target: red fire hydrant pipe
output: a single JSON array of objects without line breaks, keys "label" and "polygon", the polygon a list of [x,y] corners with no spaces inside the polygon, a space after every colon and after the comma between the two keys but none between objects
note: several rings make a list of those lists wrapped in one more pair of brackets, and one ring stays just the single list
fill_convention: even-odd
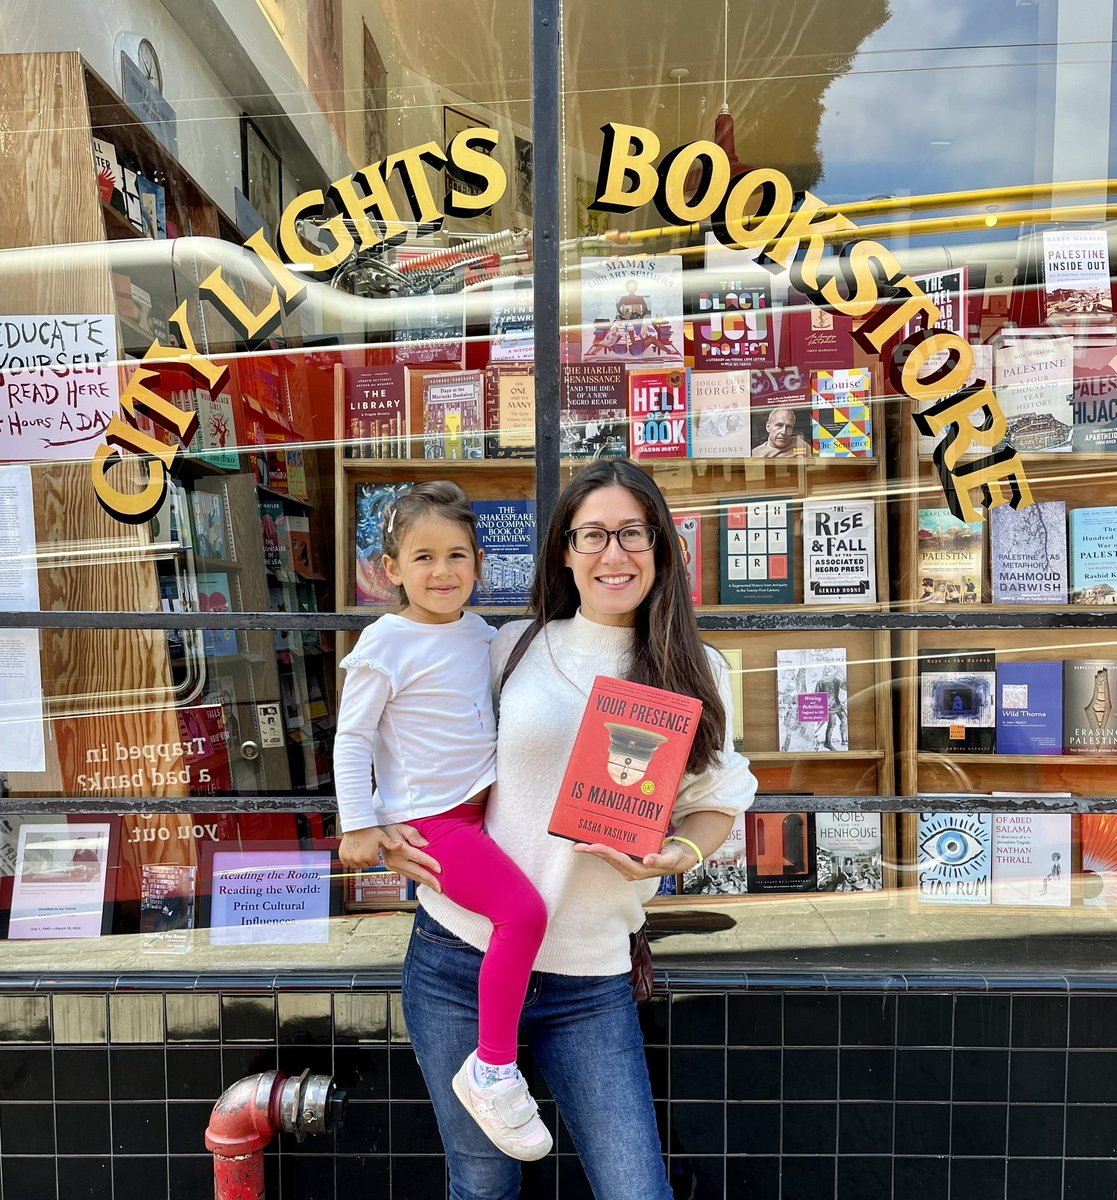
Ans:
[{"label": "red fire hydrant pipe", "polygon": [[228,1088],[215,1104],[205,1136],[205,1145],[214,1155],[215,1200],[262,1200],[264,1193],[264,1173],[263,1150],[282,1127],[280,1116],[280,1100],[286,1077],[273,1070],[242,1079]]}]

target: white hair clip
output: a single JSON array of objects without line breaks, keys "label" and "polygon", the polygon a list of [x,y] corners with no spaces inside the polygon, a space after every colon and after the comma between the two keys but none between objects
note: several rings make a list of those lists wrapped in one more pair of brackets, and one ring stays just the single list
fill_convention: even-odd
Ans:
[{"label": "white hair clip", "polygon": [[386,528],[386,533],[390,535],[392,533],[397,511],[397,506],[393,504]]}]

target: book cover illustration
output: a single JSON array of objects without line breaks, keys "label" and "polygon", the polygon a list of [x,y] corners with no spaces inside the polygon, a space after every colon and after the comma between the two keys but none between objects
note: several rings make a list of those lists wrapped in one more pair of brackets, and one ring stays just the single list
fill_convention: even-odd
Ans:
[{"label": "book cover illustration", "polygon": [[1056,661],[1035,661],[1031,662],[1004,662],[997,665],[997,696],[996,741],[998,753],[1008,755],[1061,755],[1063,750],[1063,663]]},{"label": "book cover illustration", "polygon": [[258,507],[261,524],[263,553],[265,569],[275,575],[280,575],[291,567],[290,548],[286,514],[282,500],[260,497],[258,501]]},{"label": "book cover illustration", "polygon": [[497,278],[492,281],[491,300],[489,358],[491,362],[532,362],[534,358],[533,291],[531,277]]},{"label": "book cover illustration", "polygon": [[476,370],[426,374],[423,379],[423,432],[424,458],[430,460],[474,461],[484,458],[485,401],[482,371]]},{"label": "book cover illustration", "polygon": [[102,202],[124,214],[124,202],[123,197],[124,181],[115,144],[94,136],[92,140],[94,165],[97,172],[98,189]]},{"label": "book cover illustration", "polygon": [[922,751],[994,753],[996,746],[996,662],[993,650],[975,650],[967,652],[935,654],[921,653],[919,658],[920,714],[919,746]]},{"label": "book cover illustration", "polygon": [[1020,906],[1069,907],[1071,903],[1072,832],[1070,814],[994,813],[993,820],[992,870],[992,902],[999,905]]},{"label": "book cover illustration", "polygon": [[1079,508],[1070,510],[1070,598],[1072,603],[1092,606],[1117,604],[1117,506],[1094,508]]},{"label": "book cover illustration", "polygon": [[1107,230],[1103,229],[1061,229],[1045,230],[1042,235],[1044,260],[1044,295],[1046,320],[1055,325],[1075,325],[1108,320],[1112,314],[1111,274]]},{"label": "book cover illustration", "polygon": [[502,501],[475,501],[471,506],[477,517],[477,532],[479,544],[484,553],[481,582],[475,586],[471,603],[479,605],[527,605],[534,574],[536,548],[536,509],[534,500],[506,500]]},{"label": "book cover illustration", "polygon": [[720,520],[720,600],[721,604],[795,604],[793,557],[793,516],[788,496],[755,501],[719,500]]},{"label": "book cover illustration", "polygon": [[701,277],[701,286],[694,295],[690,310],[694,314],[691,323],[694,369],[701,371],[775,366],[775,346],[771,285],[759,278],[755,282],[744,279],[740,273],[712,272],[709,268]]},{"label": "book cover illustration", "polygon": [[1052,335],[1047,330],[1017,330],[1003,337],[995,347],[994,360],[995,391],[1007,421],[1006,445],[1021,452],[1070,451],[1073,426],[1073,337]]},{"label": "book cover illustration", "polygon": [[224,559],[228,558],[228,547],[225,496],[220,493],[196,491],[189,493],[194,525],[194,551],[199,557]]},{"label": "book cover illustration", "polygon": [[990,567],[993,602],[999,604],[1055,605],[1068,603],[1067,524],[1066,502],[1062,501],[1043,501],[1015,509],[1005,504],[992,509],[989,515],[990,535]]},{"label": "book cover illustration", "polygon": [[706,858],[702,864],[683,873],[683,895],[731,895],[742,894],[747,891],[747,867],[745,841],[745,814],[736,814],[731,831],[721,846]]},{"label": "book cover illustration", "polygon": [[1082,814],[1080,827],[1082,862],[1082,893],[1084,907],[1117,907],[1117,814]]},{"label": "book cover illustration", "polygon": [[658,369],[635,369],[628,372],[630,455],[635,459],[687,458],[688,449],[688,406],[686,370],[681,367]]},{"label": "book cover illustration", "polygon": [[678,538],[679,546],[686,570],[692,603],[699,606],[702,602],[702,559],[701,536],[701,513],[673,513],[672,516]]},{"label": "book cover illustration", "polygon": [[624,364],[617,362],[563,364],[561,371],[560,428],[560,455],[582,458],[626,457],[628,450],[627,384]]},{"label": "book cover illustration", "polygon": [[745,812],[745,839],[747,892],[797,892],[815,890],[817,878],[815,863],[815,831],[813,815],[808,812],[774,813],[755,813]]},{"label": "book cover illustration", "polygon": [[308,516],[291,514],[287,519],[291,563],[294,571],[300,576],[309,577],[315,575]]},{"label": "book cover illustration", "polygon": [[720,650],[727,663],[732,700],[732,727],[734,747],[737,751],[742,751],[744,746],[744,663],[743,650],[739,647],[727,647]]},{"label": "book cover illustration", "polygon": [[196,866],[165,863],[143,863],[141,867],[140,929],[143,953],[185,954],[192,950],[194,925],[197,870]]},{"label": "book cover illustration", "polygon": [[[416,366],[429,366],[439,364],[461,364],[464,356],[465,316],[465,297],[460,270],[454,278],[446,281],[433,292],[410,297],[398,297],[392,302],[396,317],[396,342],[394,355],[396,363]],[[397,267],[424,255],[426,251],[400,249],[397,253]]]},{"label": "book cover illustration", "polygon": [[953,515],[949,509],[920,509],[918,516],[918,552],[917,575],[920,591],[919,602],[939,604],[979,603],[982,595],[983,561],[983,524],[979,522],[965,522]]},{"label": "book cover illustration", "polygon": [[485,456],[490,459],[511,458],[531,458],[535,457],[536,421],[534,369],[530,366],[489,367],[485,373]]},{"label": "book cover illustration", "polygon": [[289,447],[286,451],[287,482],[288,492],[291,496],[304,500],[309,498],[307,483],[305,464],[305,453],[303,449],[295,449]]},{"label": "book cover illustration", "polygon": [[708,459],[750,458],[752,446],[750,372],[746,370],[731,371],[688,371],[689,389],[689,457]]},{"label": "book cover illustration", "polygon": [[354,525],[356,568],[355,603],[358,607],[391,605],[398,602],[399,593],[383,569],[382,558],[384,553],[383,532],[388,513],[395,501],[412,488],[413,482],[385,484],[357,483],[355,491],[355,521]]},{"label": "book cover illustration", "polygon": [[1068,755],[1117,755],[1117,660],[1066,660],[1063,665],[1063,752]]},{"label": "book cover illustration", "polygon": [[[197,573],[196,579],[198,591],[199,611],[206,613],[226,613],[234,611],[229,576],[224,572]],[[204,633],[204,649],[207,657],[227,657],[236,655],[238,649],[236,632],[232,630],[222,630],[206,629]]]},{"label": "book cover illustration", "polygon": [[611,258],[584,257],[581,261],[581,289],[582,309],[581,358],[583,362],[598,359],[630,362],[661,358],[682,362],[684,354],[683,326],[682,257],[677,255],[660,255],[655,257],[634,256]]},{"label": "book cover illustration", "polygon": [[880,813],[841,812],[837,813],[816,813],[815,818],[817,868],[817,887],[820,892],[838,892],[845,893],[881,890],[883,886],[882,859],[882,826]]},{"label": "book cover illustration", "polygon": [[990,813],[920,813],[918,819],[918,899],[925,903],[982,905],[990,902],[992,818]]},{"label": "book cover illustration", "polygon": [[830,604],[838,602],[873,603],[877,602],[875,504],[872,500],[843,502],[813,501],[803,501],[804,604]]},{"label": "book cover illustration", "polygon": [[231,394],[227,390],[214,394],[206,389],[197,389],[197,408],[199,419],[200,459],[216,467],[226,470],[236,470],[239,464],[235,421]]},{"label": "book cover illustration", "polygon": [[346,443],[346,457],[369,459],[404,459],[410,456],[411,423],[410,416],[408,368],[397,366],[346,368],[344,376],[345,409],[342,429],[337,432]]},{"label": "book cover illustration", "polygon": [[813,371],[811,377],[811,454],[820,457],[868,457],[872,455],[871,373],[863,367],[850,369]]},{"label": "book cover illustration", "polygon": [[778,650],[776,658],[777,712],[780,752],[848,751],[848,690],[847,657],[845,647]]},{"label": "book cover illustration", "polygon": [[575,841],[608,845],[635,859],[660,851],[703,707],[697,699],[600,675],[593,685],[548,828],[549,833]]},{"label": "book cover illustration", "polygon": [[1117,452],[1117,345],[1112,340],[1107,344],[1075,347],[1072,410],[1072,446],[1075,451],[1094,452]]}]

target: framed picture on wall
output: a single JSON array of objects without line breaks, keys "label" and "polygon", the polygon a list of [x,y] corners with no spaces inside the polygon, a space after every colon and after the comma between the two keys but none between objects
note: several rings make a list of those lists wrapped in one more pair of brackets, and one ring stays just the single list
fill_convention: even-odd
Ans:
[{"label": "framed picture on wall", "polygon": [[[467,129],[478,127],[489,127],[489,123],[482,118],[448,105],[443,105],[443,146],[448,146],[457,135]],[[482,213],[468,218],[449,218],[461,222],[462,230],[477,235],[493,231],[494,227],[493,209],[486,213]],[[483,185],[468,182],[458,183],[446,175],[447,198],[451,189],[467,195],[478,195],[484,190]]]},{"label": "framed picture on wall", "polygon": [[243,181],[243,190],[249,203],[263,219],[268,236],[273,241],[277,233],[281,209],[282,184],[281,163],[278,155],[265,138],[253,120],[245,114],[241,118]]}]

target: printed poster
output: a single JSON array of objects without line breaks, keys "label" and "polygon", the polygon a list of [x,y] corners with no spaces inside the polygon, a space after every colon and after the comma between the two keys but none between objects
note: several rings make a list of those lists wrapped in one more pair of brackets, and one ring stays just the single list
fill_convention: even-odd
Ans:
[{"label": "printed poster", "polygon": [[331,858],[330,850],[264,850],[238,851],[214,850],[212,857],[211,944],[221,946],[281,944],[323,944],[329,941]]},{"label": "printed poster", "polygon": [[110,823],[69,823],[62,821],[23,824],[19,829],[16,868],[13,884],[9,933],[10,940],[98,937],[102,930],[110,830]]}]

